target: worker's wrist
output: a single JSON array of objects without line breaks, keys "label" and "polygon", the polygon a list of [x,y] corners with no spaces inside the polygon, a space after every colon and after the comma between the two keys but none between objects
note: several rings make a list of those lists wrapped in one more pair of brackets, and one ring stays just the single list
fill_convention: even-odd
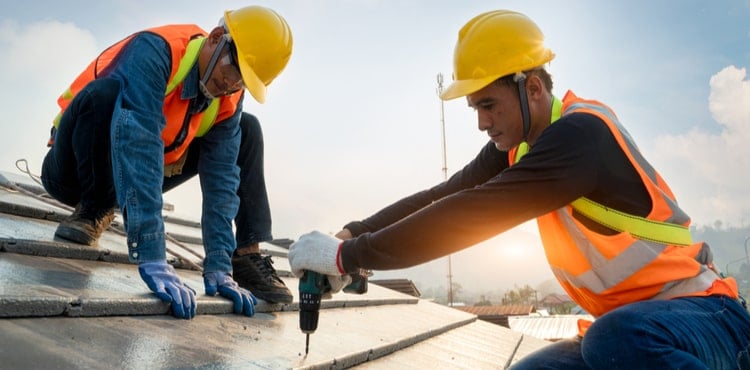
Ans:
[{"label": "worker's wrist", "polygon": [[337,255],[337,265],[342,274],[346,274],[359,271],[359,267],[356,261],[355,255],[352,253],[353,249],[351,246],[353,238],[348,240],[342,241],[339,245],[339,249]]},{"label": "worker's wrist", "polygon": [[343,229],[347,229],[351,233],[352,237],[356,237],[364,233],[369,232],[370,232],[364,224],[360,221],[352,221],[344,226]]},{"label": "worker's wrist", "polygon": [[336,255],[336,266],[338,270],[341,275],[345,275],[346,271],[343,266],[341,258],[341,251],[343,243],[343,242],[339,243]]}]

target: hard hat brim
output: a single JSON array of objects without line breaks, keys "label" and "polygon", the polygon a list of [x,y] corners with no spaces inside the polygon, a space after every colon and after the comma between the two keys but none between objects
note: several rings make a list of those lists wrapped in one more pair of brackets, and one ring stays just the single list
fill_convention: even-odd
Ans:
[{"label": "hard hat brim", "polygon": [[[266,98],[266,85],[262,82],[253,69],[247,62],[245,58],[239,57],[238,62],[244,85],[258,103],[264,103]],[[237,47],[238,55],[244,55],[242,51]]]},{"label": "hard hat brim", "polygon": [[[264,103],[266,98],[266,86],[260,79],[251,66],[247,63],[247,55],[238,43],[233,40],[234,46],[237,53],[237,60],[244,85],[246,88],[258,103]],[[225,11],[224,20],[230,35],[234,38],[237,33],[234,27],[234,23],[229,19],[230,11]]]},{"label": "hard hat brim", "polygon": [[440,98],[445,101],[461,97],[466,96],[480,90],[488,85],[502,76],[491,76],[478,79],[453,81],[440,95]]}]

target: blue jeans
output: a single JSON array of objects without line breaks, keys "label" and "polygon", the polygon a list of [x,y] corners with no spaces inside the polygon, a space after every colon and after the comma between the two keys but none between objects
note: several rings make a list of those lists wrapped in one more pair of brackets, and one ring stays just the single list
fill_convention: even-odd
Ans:
[{"label": "blue jeans", "polygon": [[112,176],[110,126],[114,105],[120,91],[120,83],[114,79],[104,78],[93,82],[79,93],[63,114],[55,135],[55,141],[45,157],[42,167],[41,180],[46,191],[55,199],[70,206],[75,206],[81,203],[85,208],[96,209],[109,209],[118,206]]},{"label": "blue jeans", "polygon": [[578,338],[558,341],[529,355],[510,368],[514,370],[533,369],[689,369],[750,369],[750,314],[736,301],[724,296],[694,297],[637,302],[616,309],[602,316],[595,321],[582,339]]},{"label": "blue jeans", "polygon": [[[237,249],[252,244],[272,240],[272,224],[269,204],[264,174],[264,143],[261,127],[257,117],[243,111],[240,121],[240,125],[242,133],[238,159],[238,164],[240,168],[240,184],[238,190],[240,201],[239,209],[235,219]],[[200,138],[196,138],[189,147],[188,157],[182,170],[182,174],[164,178],[163,191],[168,191],[190,179],[198,173],[198,161],[200,150]]]}]

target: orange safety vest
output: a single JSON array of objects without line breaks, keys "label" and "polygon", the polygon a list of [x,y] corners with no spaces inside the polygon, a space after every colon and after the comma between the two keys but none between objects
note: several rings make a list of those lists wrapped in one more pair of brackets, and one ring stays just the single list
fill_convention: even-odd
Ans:
[{"label": "orange safety vest", "polygon": [[[197,61],[201,47],[205,41],[207,33],[195,25],[169,25],[144,30],[161,36],[169,45],[172,59],[171,71],[164,98],[163,109],[166,125],[161,134],[165,149],[164,156],[165,165],[175,163],[182,157],[192,140],[203,135],[214,125],[232,116],[235,112],[242,94],[238,93],[214,99],[205,111],[189,116],[188,112],[189,100],[181,99],[182,81]],[[54,127],[58,126],[62,114],[76,95],[90,82],[98,78],[98,74],[112,62],[123,48],[136,34],[134,34],[109,47],[90,63],[88,67],[78,76],[70,86],[57,100],[61,110],[53,123]],[[49,145],[54,141],[51,137]]]},{"label": "orange safety vest", "polygon": [[[722,279],[713,269],[711,261],[697,261],[704,243],[688,243],[680,245],[674,243],[655,241],[660,239],[639,237],[625,229],[614,235],[602,235],[588,229],[573,217],[573,212],[582,200],[593,203],[584,197],[573,203],[537,218],[538,226],[548,261],[556,278],[572,299],[593,316],[597,317],[625,304],[644,300],[722,294],[737,299],[738,293],[736,282],[731,278]],[[690,218],[678,207],[674,195],[661,177],[642,156],[634,143],[613,112],[600,102],[581,99],[569,91],[563,99],[561,108],[553,109],[553,123],[559,116],[579,112],[595,115],[605,122],[643,182],[651,199],[652,208],[649,214],[643,218],[645,222],[688,228]],[[608,215],[591,219],[606,226],[611,226]],[[509,152],[510,163],[516,163],[519,146]]]}]

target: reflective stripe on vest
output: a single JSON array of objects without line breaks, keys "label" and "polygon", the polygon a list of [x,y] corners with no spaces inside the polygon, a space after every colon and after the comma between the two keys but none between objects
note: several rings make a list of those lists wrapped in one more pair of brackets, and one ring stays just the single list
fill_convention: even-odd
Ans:
[{"label": "reflective stripe on vest", "polygon": [[[678,224],[657,221],[619,211],[602,205],[587,198],[581,197],[570,204],[576,211],[599,224],[619,232],[628,232],[641,239],[679,246],[688,246],[692,244],[692,238],[688,227]],[[562,103],[558,98],[553,96],[551,120],[550,124],[556,122],[562,115]],[[513,159],[513,163],[517,162],[530,150],[528,145],[524,140],[510,155]]]},{"label": "reflective stripe on vest", "polygon": [[[190,70],[193,66],[197,58],[201,48],[206,39],[204,38],[200,38],[189,41],[186,53],[181,60],[176,74],[169,81],[165,92],[165,96],[169,95],[186,77]],[[204,135],[210,129],[218,114],[219,108],[219,98],[214,98],[204,113],[201,124],[195,136],[200,137]],[[67,88],[60,97],[67,100],[72,100],[74,96],[70,88]],[[61,110],[53,121],[54,127],[58,127],[63,112]]]},{"label": "reflective stripe on vest", "polygon": [[[206,39],[204,36],[190,41],[187,46],[186,52],[181,60],[177,71],[168,84],[166,89],[165,96],[169,95],[178,85],[182,83],[198,58],[200,50]],[[196,133],[195,137],[201,137],[207,133],[212,126],[218,114],[220,99],[214,98],[203,114],[201,123]]]},{"label": "reflective stripe on vest", "polygon": [[[681,240],[679,236],[668,242],[655,242],[628,230],[612,235],[597,234],[575,219],[573,205],[568,205],[537,218],[545,252],[553,272],[570,297],[594,316],[599,316],[613,309],[635,301],[683,296],[705,295],[715,292],[731,295],[736,293],[736,288],[722,280],[705,266],[706,261],[697,261],[705,244],[698,243],[683,247],[676,244]],[[561,115],[582,112],[597,116],[606,124],[630,162],[638,173],[651,198],[652,209],[644,219],[657,225],[660,231],[664,223],[687,227],[689,219],[676,204],[670,189],[642,156],[617,118],[606,106],[594,101],[585,101],[568,92],[563,100]],[[592,216],[593,220],[605,225],[612,219],[627,215],[606,213]],[[510,150],[509,160],[516,160],[517,150]]]},{"label": "reflective stripe on vest", "polygon": [[[242,93],[213,99],[207,108],[202,112],[190,115],[188,111],[189,100],[181,100],[182,83],[197,61],[202,45],[205,40],[205,31],[194,25],[172,25],[145,30],[162,37],[169,45],[171,57],[173,57],[169,79],[166,86],[163,113],[167,123],[160,135],[165,147],[170,149],[164,153],[165,164],[173,163],[183,155],[193,138],[203,136],[217,123],[229,118],[235,113],[238,103],[242,97]],[[59,124],[60,117],[77,93],[91,81],[99,77],[98,73],[109,65],[127,43],[136,33],[111,46],[102,52],[74,81],[58,100],[61,109],[53,124],[55,128]],[[53,134],[48,145],[51,145],[54,134],[54,127]]]}]

